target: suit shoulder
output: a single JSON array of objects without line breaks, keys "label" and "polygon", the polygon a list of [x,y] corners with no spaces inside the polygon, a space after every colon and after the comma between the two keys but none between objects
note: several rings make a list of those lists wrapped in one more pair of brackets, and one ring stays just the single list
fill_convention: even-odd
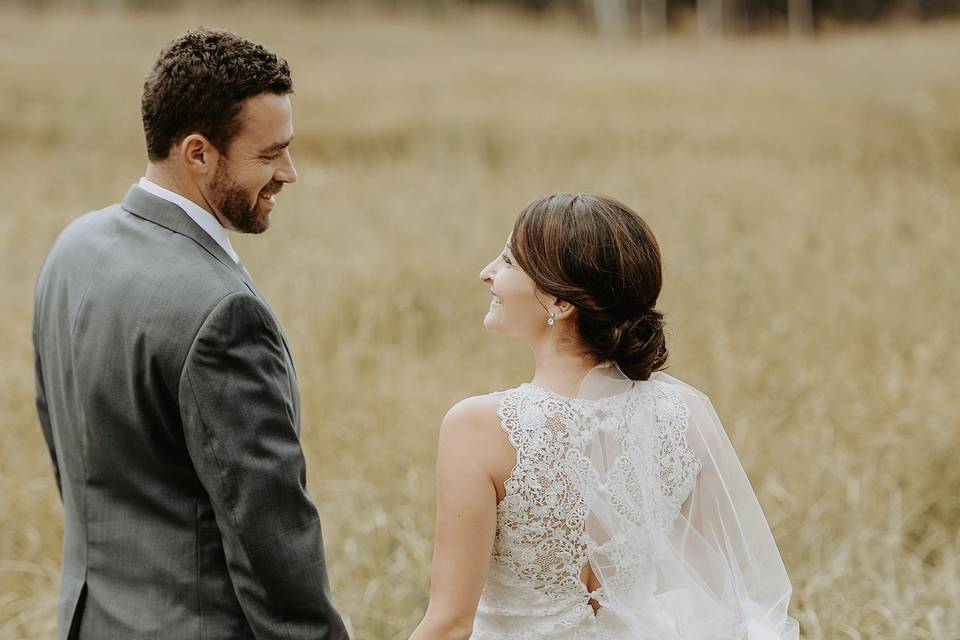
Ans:
[{"label": "suit shoulder", "polygon": [[81,243],[90,238],[99,231],[103,231],[113,223],[122,210],[119,204],[113,204],[101,209],[86,212],[68,222],[56,237],[51,250],[51,254],[68,247]]},{"label": "suit shoulder", "polygon": [[71,220],[64,228],[62,234],[75,233],[88,227],[104,224],[124,213],[124,211],[119,203],[114,203],[101,208],[88,211]]}]

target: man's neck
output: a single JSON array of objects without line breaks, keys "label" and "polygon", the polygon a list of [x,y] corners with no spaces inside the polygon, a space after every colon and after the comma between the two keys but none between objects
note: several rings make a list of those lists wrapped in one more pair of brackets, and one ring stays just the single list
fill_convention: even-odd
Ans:
[{"label": "man's neck", "polygon": [[196,190],[190,188],[175,176],[153,163],[148,163],[145,173],[145,178],[155,184],[192,201],[203,207],[203,199],[196,193],[192,192]]},{"label": "man's neck", "polygon": [[229,229],[233,228],[223,220],[213,209],[193,183],[167,170],[163,166],[153,163],[148,163],[144,177],[149,181],[161,187],[179,195],[189,200],[215,217],[222,227]]}]

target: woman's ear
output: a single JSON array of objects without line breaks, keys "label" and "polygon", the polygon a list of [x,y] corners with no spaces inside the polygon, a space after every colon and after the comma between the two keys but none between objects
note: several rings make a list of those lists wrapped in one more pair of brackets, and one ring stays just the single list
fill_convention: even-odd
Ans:
[{"label": "woman's ear", "polygon": [[562,299],[556,298],[553,304],[553,309],[557,319],[560,320],[572,317],[575,314],[576,310],[575,306],[571,303]]}]

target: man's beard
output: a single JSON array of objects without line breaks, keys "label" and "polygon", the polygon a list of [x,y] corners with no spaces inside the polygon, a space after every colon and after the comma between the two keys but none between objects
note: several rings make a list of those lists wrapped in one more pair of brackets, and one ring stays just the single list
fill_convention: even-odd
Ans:
[{"label": "man's beard", "polygon": [[219,167],[210,186],[220,212],[223,217],[230,221],[236,231],[244,233],[260,234],[268,228],[269,224],[268,215],[259,216],[257,211],[259,204],[259,191],[254,198],[255,205],[250,205],[250,194],[239,185],[232,181],[224,168]]}]

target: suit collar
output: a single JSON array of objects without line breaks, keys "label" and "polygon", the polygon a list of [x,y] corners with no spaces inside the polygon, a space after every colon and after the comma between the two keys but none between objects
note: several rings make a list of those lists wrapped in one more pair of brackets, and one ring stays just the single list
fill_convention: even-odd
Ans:
[{"label": "suit collar", "polygon": [[239,257],[231,244],[227,231],[221,224],[217,217],[200,205],[178,193],[142,177],[136,184],[150,194],[157,196],[172,203],[185,211],[190,218],[196,223],[236,262],[240,262]]},{"label": "suit collar", "polygon": [[128,191],[121,203],[122,208],[139,217],[192,239],[220,262],[239,273],[246,279],[248,278],[244,271],[209,234],[198,225],[182,208],[171,202],[150,193],[135,184]]}]

